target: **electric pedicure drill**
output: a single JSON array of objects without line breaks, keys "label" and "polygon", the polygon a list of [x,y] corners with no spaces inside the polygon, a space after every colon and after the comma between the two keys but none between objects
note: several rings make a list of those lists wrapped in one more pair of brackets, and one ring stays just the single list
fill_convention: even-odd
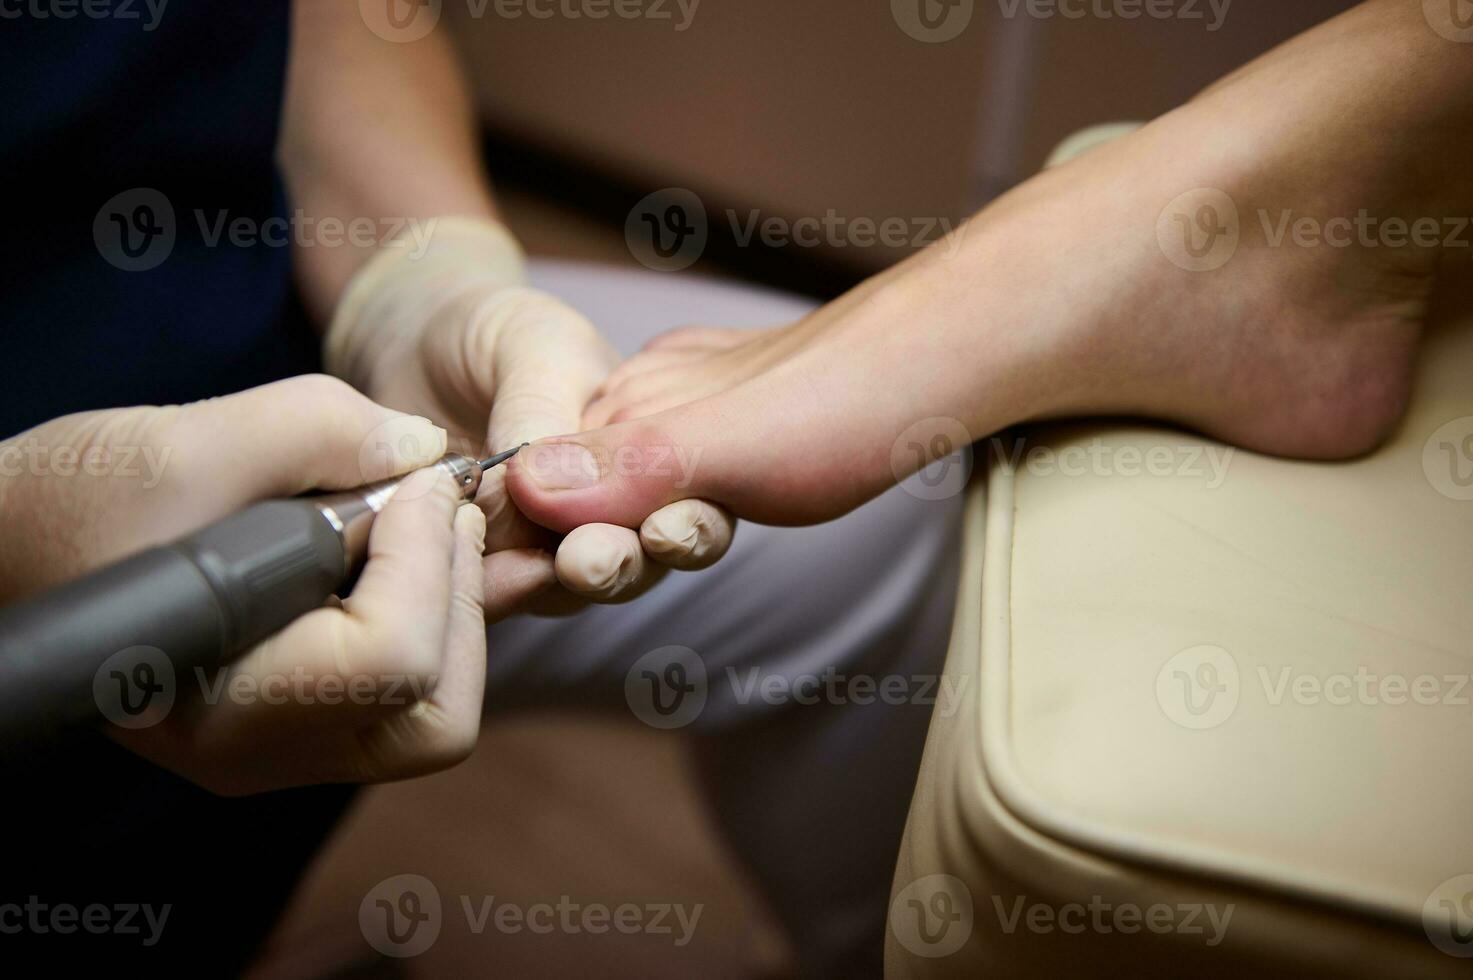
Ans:
[{"label": "electric pedicure drill", "polygon": [[[121,652],[136,648],[165,656],[176,677],[226,664],[302,615],[318,607],[353,580],[365,560],[370,527],[408,474],[348,491],[259,503],[173,542],[137,554],[0,611],[0,747],[9,747],[99,717],[94,685],[105,664]],[[484,472],[516,455],[521,446],[481,461],[452,452],[432,465],[452,476],[464,501],[475,498]],[[149,666],[141,663],[121,666],[124,671]]]}]

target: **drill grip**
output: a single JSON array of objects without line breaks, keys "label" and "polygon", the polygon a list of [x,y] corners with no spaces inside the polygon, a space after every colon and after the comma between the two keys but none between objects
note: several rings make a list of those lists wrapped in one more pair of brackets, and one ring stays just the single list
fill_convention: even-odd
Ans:
[{"label": "drill grip", "polygon": [[177,541],[135,555],[0,611],[0,744],[10,749],[49,736],[63,727],[101,716],[129,728],[154,723],[167,713],[179,692],[198,683],[196,671],[224,664],[324,602],[346,580],[350,566],[340,535],[320,509],[307,500],[278,500],[258,504]]}]

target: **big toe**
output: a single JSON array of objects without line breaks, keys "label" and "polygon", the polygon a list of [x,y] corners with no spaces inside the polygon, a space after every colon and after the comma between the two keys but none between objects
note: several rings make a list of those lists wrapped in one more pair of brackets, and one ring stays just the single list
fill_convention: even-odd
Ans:
[{"label": "big toe", "polygon": [[658,508],[678,500],[705,496],[718,484],[707,442],[678,434],[656,420],[639,420],[581,434],[552,439],[533,444],[512,460],[506,474],[508,493],[521,511],[534,522],[561,533],[591,523],[613,524],[636,529]]}]

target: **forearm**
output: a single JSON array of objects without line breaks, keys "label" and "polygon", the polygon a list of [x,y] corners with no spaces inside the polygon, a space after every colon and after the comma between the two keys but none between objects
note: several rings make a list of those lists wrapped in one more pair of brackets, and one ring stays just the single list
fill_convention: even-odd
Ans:
[{"label": "forearm", "polygon": [[[383,41],[364,26],[356,4],[327,0],[294,0],[292,40],[280,157],[294,205],[311,218],[373,219],[380,235],[411,227],[424,232],[433,218],[449,215],[494,217],[494,206],[477,150],[473,105],[447,36],[441,30],[411,44]],[[309,308],[324,329],[349,279],[375,252],[376,244],[346,238],[342,245],[300,248],[297,258],[298,276]]]}]

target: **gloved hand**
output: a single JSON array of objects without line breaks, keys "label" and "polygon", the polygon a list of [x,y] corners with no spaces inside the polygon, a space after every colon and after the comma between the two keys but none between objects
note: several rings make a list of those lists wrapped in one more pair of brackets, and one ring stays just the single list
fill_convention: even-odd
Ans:
[{"label": "gloved hand", "polygon": [[[459,502],[450,480],[430,471],[414,474],[374,523],[365,569],[348,599],[302,617],[218,674],[176,676],[175,704],[158,724],[134,730],[108,729],[119,743],[213,791],[243,793],[325,781],[365,781],[407,777],[449,766],[468,755],[479,729],[485,662],[481,511]],[[132,408],[76,414],[49,422],[0,444],[0,601],[8,602],[202,526],[262,499],[297,495],[311,489],[344,489],[427,465],[444,454],[445,434],[426,420],[383,409],[335,378],[316,376],[291,379],[231,396],[183,406]]]},{"label": "gloved hand", "polygon": [[[581,428],[583,411],[618,357],[588,320],[553,296],[526,286],[521,251],[505,228],[487,219],[443,218],[435,222],[428,247],[418,256],[405,243],[390,243],[357,273],[338,305],[325,346],[328,369],[384,404],[433,419],[449,427],[453,450],[491,453]],[[520,584],[560,582],[577,597],[601,601],[626,600],[643,592],[670,568],[700,569],[720,558],[730,545],[735,524],[724,510],[701,500],[687,500],[651,514],[637,531],[605,523],[568,528],[561,542],[523,517],[506,496],[502,472],[489,472],[477,500],[488,513],[488,550],[518,554]],[[536,606],[544,611],[568,608],[567,595],[546,594]]]}]

